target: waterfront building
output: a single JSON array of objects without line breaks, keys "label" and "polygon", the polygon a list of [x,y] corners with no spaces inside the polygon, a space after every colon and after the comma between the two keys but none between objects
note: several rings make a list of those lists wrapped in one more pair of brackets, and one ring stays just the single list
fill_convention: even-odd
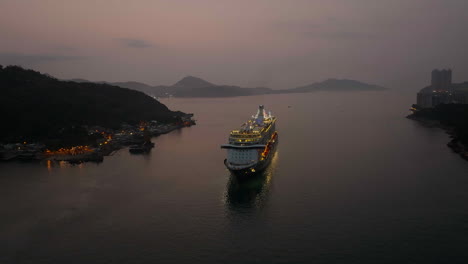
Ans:
[{"label": "waterfront building", "polygon": [[466,91],[454,91],[451,96],[452,96],[452,101],[453,103],[462,104],[468,104],[468,92]]},{"label": "waterfront building", "polygon": [[429,91],[424,91],[424,89],[421,90],[421,91],[417,93],[417,105],[422,108],[428,108],[432,107],[432,90],[431,88],[429,93]]},{"label": "waterfront building", "polygon": [[452,83],[452,70],[450,69],[445,70],[447,69],[440,70],[436,69],[432,71],[431,78],[431,85],[434,91],[442,92],[449,91],[450,91]]},{"label": "waterfront building", "polygon": [[452,84],[452,69],[446,69],[440,70],[436,69],[431,72],[431,85],[420,90],[417,94],[417,105],[422,108],[431,108],[436,106],[440,104],[457,103],[467,103],[468,101],[467,99],[468,91],[460,90],[456,89],[457,85]]}]

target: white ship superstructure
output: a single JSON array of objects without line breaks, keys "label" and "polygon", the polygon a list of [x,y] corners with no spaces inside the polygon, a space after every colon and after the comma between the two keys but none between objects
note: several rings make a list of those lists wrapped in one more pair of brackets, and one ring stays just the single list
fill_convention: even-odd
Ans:
[{"label": "white ship superstructure", "polygon": [[269,112],[267,113],[262,105],[260,105],[256,115],[243,124],[240,129],[231,131],[229,138],[229,143],[221,146],[223,148],[227,149],[227,158],[225,162],[226,167],[233,172],[239,173],[247,173],[260,171],[266,167],[273,156],[276,145],[278,139],[278,135],[276,131],[276,118]]}]

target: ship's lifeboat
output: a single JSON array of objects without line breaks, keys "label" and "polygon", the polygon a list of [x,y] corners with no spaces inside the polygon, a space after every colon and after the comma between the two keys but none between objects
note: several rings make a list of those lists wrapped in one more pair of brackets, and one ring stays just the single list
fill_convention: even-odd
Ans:
[{"label": "ship's lifeboat", "polygon": [[272,140],[276,140],[277,136],[277,132],[274,132],[272,136]]},{"label": "ship's lifeboat", "polygon": [[275,141],[277,137],[277,132],[274,132],[271,138],[267,144],[264,150],[261,155],[263,156],[261,157],[265,157],[268,156],[269,153],[272,147],[272,145]]}]

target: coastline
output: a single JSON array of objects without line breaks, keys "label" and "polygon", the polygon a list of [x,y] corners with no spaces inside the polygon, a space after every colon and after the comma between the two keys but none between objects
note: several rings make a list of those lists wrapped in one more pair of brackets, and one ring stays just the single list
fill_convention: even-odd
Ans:
[{"label": "coastline", "polygon": [[[53,151],[46,148],[44,144],[38,143],[27,144],[27,142],[10,144],[7,144],[0,148],[0,162],[33,162],[52,161],[59,162],[63,161],[72,164],[80,164],[86,162],[93,162],[100,163],[104,161],[104,157],[113,155],[116,152],[126,147],[136,144],[142,144],[147,140],[151,140],[151,138],[160,136],[185,127],[189,127],[196,124],[194,120],[190,120],[181,123],[160,125],[152,129],[148,129],[144,133],[142,129],[135,128],[124,133],[118,133],[116,130],[109,133],[109,129],[104,132],[98,132],[109,137],[100,143],[95,147],[87,146],[76,146],[69,148],[63,148]],[[150,138],[145,139],[146,136]]]},{"label": "coastline", "polygon": [[449,136],[451,140],[446,145],[455,153],[459,154],[459,156],[468,161],[468,145],[464,144],[461,142],[454,126],[450,126],[442,124],[439,120],[432,119],[423,117],[417,116],[413,113],[405,117],[418,122],[424,126],[432,128],[438,128],[444,130]]}]

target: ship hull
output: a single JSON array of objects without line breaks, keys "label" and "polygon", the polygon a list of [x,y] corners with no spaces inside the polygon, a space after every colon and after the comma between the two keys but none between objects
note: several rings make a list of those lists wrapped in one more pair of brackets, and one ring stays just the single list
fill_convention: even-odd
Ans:
[{"label": "ship hull", "polygon": [[227,169],[234,175],[238,178],[241,179],[245,179],[253,177],[263,172],[268,166],[271,162],[272,159],[275,154],[277,145],[278,143],[278,139],[276,139],[273,143],[269,154],[265,159],[247,167],[239,169],[235,169],[229,166],[227,162],[227,159],[224,160],[224,163]]}]

